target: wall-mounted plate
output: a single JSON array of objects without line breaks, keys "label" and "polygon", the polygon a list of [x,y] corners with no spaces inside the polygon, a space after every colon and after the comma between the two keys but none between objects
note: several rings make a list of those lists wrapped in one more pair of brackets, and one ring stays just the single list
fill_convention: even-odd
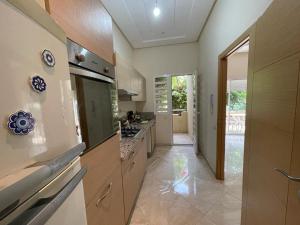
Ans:
[{"label": "wall-mounted plate", "polygon": [[13,134],[18,135],[26,135],[30,133],[30,132],[34,130],[35,120],[32,116],[32,114],[21,110],[17,112],[10,115],[9,118],[8,124],[8,128]]},{"label": "wall-mounted plate", "polygon": [[47,85],[44,79],[40,76],[36,75],[37,76],[33,76],[30,80],[30,83],[33,90],[39,93],[41,93],[45,91],[46,91]]},{"label": "wall-mounted plate", "polygon": [[55,58],[51,51],[47,50],[44,50],[42,54],[42,58],[45,64],[49,66],[50,67],[54,67],[55,65]]}]

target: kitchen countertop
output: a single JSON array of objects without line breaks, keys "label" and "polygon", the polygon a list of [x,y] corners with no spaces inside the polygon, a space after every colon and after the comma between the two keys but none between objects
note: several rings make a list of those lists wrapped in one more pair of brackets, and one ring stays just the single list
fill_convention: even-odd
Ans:
[{"label": "kitchen countertop", "polygon": [[148,123],[141,123],[133,124],[138,127],[137,128],[141,129],[135,137],[126,138],[122,138],[120,142],[120,148],[121,156],[121,160],[126,160],[130,154],[134,149],[138,142],[142,139],[149,128],[155,123],[155,119],[148,121]]}]

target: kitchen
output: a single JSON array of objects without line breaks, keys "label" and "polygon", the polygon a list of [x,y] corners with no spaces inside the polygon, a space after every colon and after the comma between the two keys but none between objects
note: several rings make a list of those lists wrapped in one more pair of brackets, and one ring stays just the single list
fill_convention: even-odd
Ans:
[{"label": "kitchen", "polygon": [[[257,0],[247,1],[225,0],[27,0],[0,0],[0,66],[1,70],[0,121],[0,225],[201,225],[300,225],[299,177],[300,143],[300,71],[300,0]],[[225,155],[226,111],[231,102],[239,103],[245,111],[244,124],[245,138],[240,140],[243,151]],[[228,96],[227,91],[228,59],[246,45],[248,57],[247,90]],[[183,123],[190,141],[186,143],[175,143],[173,137],[173,111]],[[174,78],[189,75],[189,81]],[[225,165],[228,159],[232,163],[229,171]]]},{"label": "kitchen", "polygon": [[[123,114],[118,108],[118,103],[140,104],[146,100],[145,78],[115,51],[113,45],[113,23],[112,19],[100,1],[77,2],[63,1],[35,1],[9,0],[0,2],[0,13],[3,36],[1,38],[2,59],[1,65],[6,75],[1,84],[1,90],[7,90],[6,95],[1,95],[1,117],[6,120],[1,128],[1,149],[6,149],[1,153],[0,180],[0,224],[76,224],[80,225],[89,224],[121,225],[129,223],[146,171],[147,160],[153,153],[155,145],[155,113]],[[125,76],[117,81],[121,74]]]}]

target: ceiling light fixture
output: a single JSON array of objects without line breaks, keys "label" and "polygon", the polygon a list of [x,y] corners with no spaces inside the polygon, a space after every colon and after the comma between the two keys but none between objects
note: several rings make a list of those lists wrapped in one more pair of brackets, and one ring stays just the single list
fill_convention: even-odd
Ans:
[{"label": "ceiling light fixture", "polygon": [[156,0],[155,7],[153,11],[154,16],[157,17],[159,16],[161,12],[159,7],[157,5],[157,0]]}]

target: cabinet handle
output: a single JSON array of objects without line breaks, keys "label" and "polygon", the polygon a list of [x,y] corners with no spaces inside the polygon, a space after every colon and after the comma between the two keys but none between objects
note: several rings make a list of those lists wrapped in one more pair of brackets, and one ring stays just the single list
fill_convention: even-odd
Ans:
[{"label": "cabinet handle", "polygon": [[296,182],[300,182],[300,177],[295,177],[288,175],[288,173],[280,169],[276,168],[274,168],[274,170],[280,173],[286,177],[290,180]]},{"label": "cabinet handle", "polygon": [[97,200],[96,206],[98,209],[100,205],[103,200],[111,193],[112,189],[112,187],[113,183],[111,182],[108,186],[106,193],[104,194]]}]

